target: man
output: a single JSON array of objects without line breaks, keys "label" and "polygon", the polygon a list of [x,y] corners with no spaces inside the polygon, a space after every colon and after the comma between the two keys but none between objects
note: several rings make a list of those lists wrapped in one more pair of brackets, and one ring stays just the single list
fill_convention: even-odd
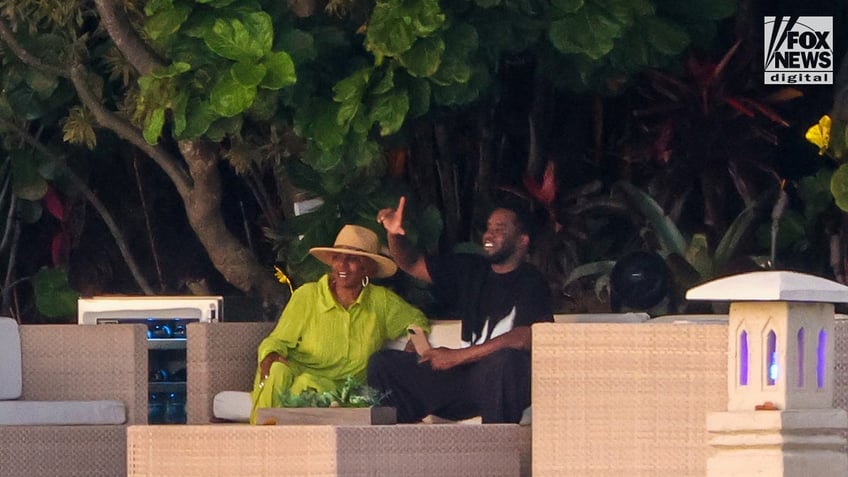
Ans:
[{"label": "man", "polygon": [[523,411],[530,403],[530,364],[531,324],[552,320],[546,284],[542,274],[525,262],[531,242],[531,222],[519,208],[499,207],[490,214],[482,241],[485,256],[466,254],[423,257],[416,252],[406,238],[403,223],[405,198],[401,196],[396,209],[381,209],[376,217],[387,232],[389,248],[399,267],[412,276],[433,285],[437,297],[452,304],[461,318],[463,347],[459,349],[431,348],[419,356],[405,351],[383,350],[372,356],[368,370],[368,381],[371,386],[388,394],[386,405],[397,407],[398,422],[417,422],[429,414],[456,420],[480,415],[483,423],[520,422]]}]

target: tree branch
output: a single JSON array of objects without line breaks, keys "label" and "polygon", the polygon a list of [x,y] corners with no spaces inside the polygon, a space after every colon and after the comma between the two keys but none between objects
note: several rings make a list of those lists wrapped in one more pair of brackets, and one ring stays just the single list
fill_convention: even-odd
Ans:
[{"label": "tree branch", "polygon": [[140,131],[128,121],[104,107],[100,99],[96,97],[90,89],[85,78],[86,73],[83,66],[77,63],[72,66],[70,78],[82,103],[91,110],[100,125],[114,132],[120,137],[134,145],[150,157],[159,165],[172,181],[181,197],[185,198],[190,195],[192,180],[186,171],[179,165],[179,161],[161,146],[152,146],[145,141]]},{"label": "tree branch", "polygon": [[9,26],[4,19],[0,18],[0,37],[8,46],[15,56],[25,64],[40,71],[54,75],[67,78],[70,74],[66,69],[52,65],[47,64],[24,48],[18,42]]},{"label": "tree branch", "polygon": [[133,67],[142,75],[148,74],[156,68],[164,66],[162,62],[141,38],[131,24],[122,7],[124,2],[118,2],[114,0],[96,0],[95,4],[101,19],[102,24],[117,47]]},{"label": "tree branch", "polygon": [[155,295],[154,291],[147,282],[135,260],[120,229],[108,210],[105,206],[83,180],[78,177],[67,165],[64,156],[59,156],[47,149],[44,145],[18,126],[0,117],[0,124],[13,131],[28,144],[47,157],[51,158],[67,175],[75,187],[79,189],[87,200],[98,213],[112,235],[131,273],[144,293],[148,295]]},{"label": "tree branch", "polygon": [[836,76],[834,83],[834,102],[831,114],[832,118],[844,121],[848,120],[848,51],[842,58],[842,64]]}]

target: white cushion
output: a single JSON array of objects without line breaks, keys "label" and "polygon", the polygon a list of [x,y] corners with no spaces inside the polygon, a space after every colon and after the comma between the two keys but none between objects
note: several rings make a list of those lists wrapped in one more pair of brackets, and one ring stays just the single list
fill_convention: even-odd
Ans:
[{"label": "white cushion", "polygon": [[111,400],[101,400],[97,401],[0,401],[0,425],[106,425],[111,424],[116,425],[123,424],[126,420],[126,410],[123,402]]},{"label": "white cushion", "polygon": [[706,324],[717,323],[722,323],[727,324],[729,319],[727,314],[690,314],[686,315],[667,315],[655,317],[648,321],[648,323],[668,323],[681,324],[702,323]]},{"label": "white cushion", "polygon": [[639,312],[628,312],[624,313],[590,313],[568,314],[554,314],[554,322],[559,323],[639,323],[647,321],[650,317],[650,314]]},{"label": "white cushion", "polygon": [[18,325],[16,321],[7,317],[0,317],[0,400],[17,399],[21,397],[22,391],[22,374],[20,337]]},{"label": "white cushion", "polygon": [[213,415],[215,418],[237,422],[248,422],[252,408],[252,400],[249,392],[233,391],[222,391],[214,396],[213,401]]},{"label": "white cushion", "polygon": [[[430,321],[431,329],[428,339],[432,347],[443,347],[455,349],[462,347],[461,334],[461,320],[439,320],[439,321]],[[386,348],[400,350],[404,349],[408,340],[405,335],[395,340],[387,341],[384,346]]]}]

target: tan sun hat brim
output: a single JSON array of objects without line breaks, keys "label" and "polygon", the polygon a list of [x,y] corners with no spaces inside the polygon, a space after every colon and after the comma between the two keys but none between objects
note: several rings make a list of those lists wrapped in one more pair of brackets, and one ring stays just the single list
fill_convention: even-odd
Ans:
[{"label": "tan sun hat brim", "polygon": [[389,277],[395,274],[397,270],[397,266],[393,260],[387,257],[380,255],[348,248],[326,247],[314,247],[309,250],[310,254],[320,261],[331,266],[332,256],[337,253],[360,256],[369,258],[375,262],[377,266],[376,278],[382,278]]}]

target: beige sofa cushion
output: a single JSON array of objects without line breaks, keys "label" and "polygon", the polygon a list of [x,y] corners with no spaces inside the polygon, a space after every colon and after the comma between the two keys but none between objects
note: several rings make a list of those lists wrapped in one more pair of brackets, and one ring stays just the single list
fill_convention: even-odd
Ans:
[{"label": "beige sofa cushion", "polygon": [[7,317],[0,317],[0,400],[17,399],[21,397],[22,391],[22,379],[21,346],[18,324],[15,320]]},{"label": "beige sofa cushion", "polygon": [[126,408],[122,402],[111,400],[101,400],[97,401],[0,401],[0,425],[119,425],[126,422]]}]

